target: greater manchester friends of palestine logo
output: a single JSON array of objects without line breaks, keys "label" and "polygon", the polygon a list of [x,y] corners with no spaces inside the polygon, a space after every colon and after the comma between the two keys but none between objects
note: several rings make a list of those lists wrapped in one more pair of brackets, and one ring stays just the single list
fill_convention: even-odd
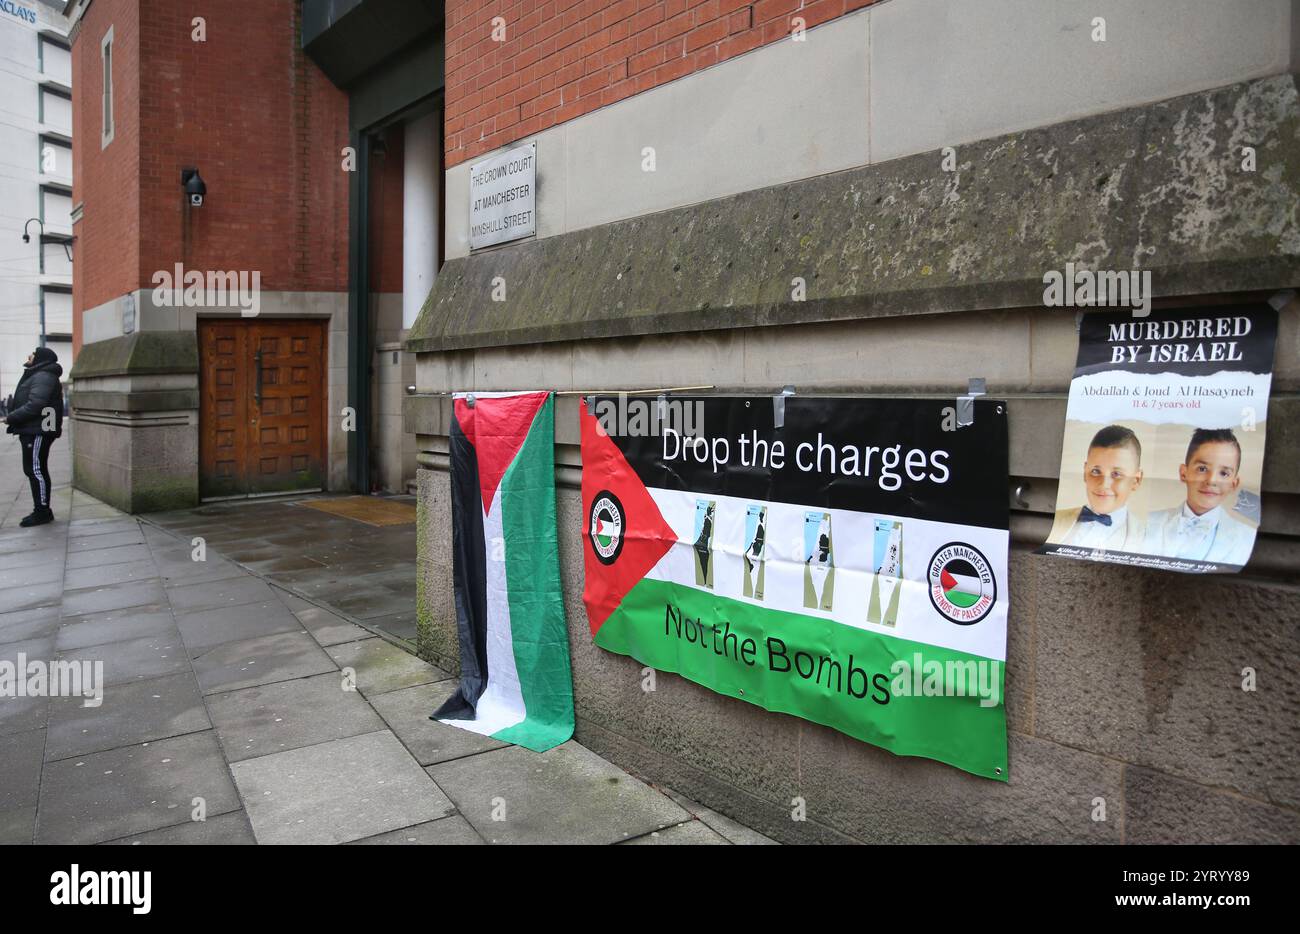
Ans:
[{"label": "greater manchester friends of palestine logo", "polygon": [[603,564],[610,565],[616,560],[622,549],[624,517],[623,509],[618,499],[610,491],[601,491],[593,502],[590,519],[590,538],[596,556]]},{"label": "greater manchester friends of palestine logo", "polygon": [[997,600],[997,587],[990,563],[979,550],[965,543],[953,542],[943,546],[934,554],[930,562],[927,581],[930,599],[936,610],[947,619],[959,625],[973,625],[988,615]]}]

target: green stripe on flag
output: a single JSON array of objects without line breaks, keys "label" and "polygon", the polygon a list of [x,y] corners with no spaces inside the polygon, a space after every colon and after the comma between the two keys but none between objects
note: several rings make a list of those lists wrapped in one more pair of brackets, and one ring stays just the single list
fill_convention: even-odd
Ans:
[{"label": "green stripe on flag", "polygon": [[[755,605],[676,583],[648,578],[638,583],[596,633],[595,644],[769,710],[795,714],[903,755],[928,757],[995,780],[1008,781],[1003,663],[812,616]],[[900,690],[898,661],[909,666]],[[981,679],[992,691],[982,698],[977,692]],[[940,674],[926,677],[935,665]],[[939,689],[929,694],[927,682]]]},{"label": "green stripe on flag", "polygon": [[573,696],[567,631],[559,571],[554,476],[554,397],[540,407],[525,441],[503,477],[499,489],[508,600],[513,650],[526,712],[526,719],[493,735],[497,739],[542,752],[571,738],[574,728]]}]

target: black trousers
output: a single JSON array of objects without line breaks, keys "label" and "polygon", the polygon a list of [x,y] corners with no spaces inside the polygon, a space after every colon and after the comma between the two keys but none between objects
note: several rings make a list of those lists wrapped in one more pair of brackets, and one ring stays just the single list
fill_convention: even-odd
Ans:
[{"label": "black trousers", "polygon": [[56,436],[52,433],[44,433],[36,435],[20,435],[23,455],[23,470],[29,481],[35,509],[39,511],[49,509],[51,492],[51,483],[48,466],[49,450]]}]

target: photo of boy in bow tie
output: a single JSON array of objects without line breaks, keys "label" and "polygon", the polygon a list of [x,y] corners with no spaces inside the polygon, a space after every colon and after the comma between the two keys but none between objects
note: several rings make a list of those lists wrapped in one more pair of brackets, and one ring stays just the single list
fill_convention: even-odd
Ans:
[{"label": "photo of boy in bow tie", "polygon": [[1179,466],[1179,479],[1186,487],[1186,500],[1181,506],[1151,513],[1144,550],[1149,554],[1233,565],[1244,565],[1250,557],[1254,540],[1254,529],[1231,515],[1240,483],[1241,447],[1231,429],[1198,429],[1193,432],[1184,463]]},{"label": "photo of boy in bow tie", "polygon": [[1098,431],[1091,440],[1083,468],[1087,505],[1061,512],[1057,519],[1058,527],[1068,528],[1060,544],[1094,549],[1141,552],[1146,530],[1144,523],[1128,509],[1129,498],[1142,484],[1141,445],[1133,431],[1120,425],[1110,425]]}]

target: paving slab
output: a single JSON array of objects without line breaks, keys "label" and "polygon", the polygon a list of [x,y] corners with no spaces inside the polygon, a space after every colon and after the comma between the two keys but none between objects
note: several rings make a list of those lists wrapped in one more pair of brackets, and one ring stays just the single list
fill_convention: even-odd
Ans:
[{"label": "paving slab", "polygon": [[0,614],[0,644],[25,640],[54,634],[62,623],[60,616],[60,608],[55,605]]},{"label": "paving slab", "polygon": [[329,611],[309,604],[305,609],[298,610],[294,614],[321,646],[329,646],[366,639],[372,635],[370,632]]},{"label": "paving slab", "polygon": [[35,840],[42,844],[84,844],[101,842],[190,821],[196,797],[204,800],[207,818],[239,809],[240,803],[214,733],[207,731],[49,763],[44,766]]},{"label": "paving slab", "polygon": [[197,656],[220,644],[283,632],[300,632],[303,628],[298,619],[277,600],[271,599],[262,602],[221,607],[189,613],[177,613],[176,622],[191,656]]},{"label": "paving slab", "polygon": [[317,609],[316,605],[280,587],[273,587],[272,589],[278,599],[292,612],[296,613],[304,610],[313,609]]},{"label": "paving slab", "polygon": [[7,591],[12,588],[53,582],[62,580],[64,575],[63,565],[58,562],[48,562],[26,567],[15,567],[0,558],[0,592]]},{"label": "paving slab", "polygon": [[667,797],[571,740],[544,753],[535,753],[521,747],[512,746],[428,767],[428,772],[488,843],[536,844],[613,844],[687,821],[688,813]]},{"label": "paving slab", "polygon": [[152,636],[166,636],[176,631],[174,619],[169,607],[164,604],[120,609],[82,615],[61,620],[56,636],[55,649],[65,651]]},{"label": "paving slab", "polygon": [[228,759],[233,762],[385,729],[385,723],[358,692],[345,690],[341,672],[332,671],[324,674],[212,695],[208,698],[209,712]]},{"label": "paving slab", "polygon": [[348,667],[355,670],[357,688],[368,696],[425,683],[447,680],[452,676],[377,636],[359,641],[331,646],[325,649],[341,668]]},{"label": "paving slab", "polygon": [[655,831],[640,837],[625,841],[621,845],[730,845],[729,841],[701,821],[694,820],[670,827],[660,831]]},{"label": "paving slab", "polygon": [[32,845],[35,830],[36,810],[36,805],[28,805],[9,809],[0,809],[0,845]]},{"label": "paving slab", "polygon": [[[329,594],[325,602],[358,619],[366,620],[377,617],[388,616],[411,609],[410,594],[378,583],[366,584],[359,580],[344,579],[324,593]],[[410,578],[414,582],[414,573]]]},{"label": "paving slab", "polygon": [[44,728],[47,721],[50,698],[43,697],[8,697],[0,698],[0,736],[4,736]]},{"label": "paving slab", "polygon": [[23,568],[47,565],[63,565],[66,560],[66,544],[60,540],[54,545],[47,544],[42,547],[35,547],[25,542],[14,543],[11,551],[0,552],[0,560],[6,568]]},{"label": "paving slab", "polygon": [[68,554],[121,546],[144,544],[143,533],[137,528],[133,530],[104,534],[97,534],[68,539]]},{"label": "paving slab", "polygon": [[396,637],[414,645],[417,639],[416,613],[412,610],[375,617],[365,617],[366,624],[372,628]]},{"label": "paving slab", "polygon": [[[70,519],[74,521],[81,519],[108,518],[118,517],[124,515],[118,509],[102,504],[80,504],[74,503],[69,513]],[[52,503],[57,515],[61,511]]]},{"label": "paving slab", "polygon": [[188,540],[179,540],[163,535],[165,542],[146,536],[157,569],[167,585],[173,586],[245,577],[247,572],[237,564],[216,553],[213,549],[206,550],[204,560],[199,561],[193,560],[193,549]]},{"label": "paving slab", "polygon": [[138,521],[131,517],[122,518],[120,514],[116,516],[84,517],[73,518],[69,523],[68,536],[70,541],[102,535],[118,534],[134,532],[138,530]]},{"label": "paving slab", "polygon": [[16,611],[33,608],[59,605],[64,596],[61,580],[40,584],[20,585],[7,589],[4,594],[5,608],[10,611]]},{"label": "paving slab", "polygon": [[322,844],[350,842],[449,815],[454,809],[450,801],[405,750],[391,732],[385,730],[234,763],[230,767],[242,795],[255,835],[260,843]]},{"label": "paving slab", "polygon": [[141,544],[80,551],[67,556],[66,566],[69,570],[76,569],[121,564],[152,559],[152,555],[147,545]]},{"label": "paving slab", "polygon": [[50,660],[54,652],[54,636],[50,634],[14,642],[0,643],[0,660],[8,661],[18,669],[22,667],[18,665],[20,655],[24,656],[29,660],[39,660],[46,661]]},{"label": "paving slab", "polygon": [[174,628],[167,631],[139,638],[82,647],[57,653],[60,660],[82,660],[103,663],[104,684],[109,687],[189,671],[189,661],[179,634]]},{"label": "paving slab", "polygon": [[183,583],[167,587],[167,595],[174,609],[178,614],[213,608],[265,602],[275,598],[269,585],[254,577],[246,574],[241,577],[196,583]]},{"label": "paving slab", "polygon": [[211,725],[194,674],[187,671],[178,674],[106,688],[99,707],[86,707],[84,697],[55,697],[50,706],[45,756],[47,760],[57,760],[210,729]]},{"label": "paving slab", "polygon": [[166,602],[162,584],[158,579],[148,579],[81,590],[69,591],[62,594],[62,612],[65,617],[109,610],[158,604]]},{"label": "paving slab", "polygon": [[774,840],[690,799],[670,788],[661,789],[677,803],[704,824],[727,839],[728,842],[739,845],[780,845],[778,841]]},{"label": "paving slab", "polygon": [[351,841],[349,845],[483,845],[483,840],[465,819],[457,814],[451,816],[355,841]]},{"label": "paving slab", "polygon": [[429,765],[504,747],[508,744],[482,735],[430,720],[430,715],[458,688],[459,680],[449,679],[444,681],[416,686],[371,696],[369,702],[422,766]]},{"label": "paving slab", "polygon": [[127,563],[107,564],[67,569],[63,577],[65,590],[76,590],[160,577],[151,557]]},{"label": "paving slab", "polygon": [[38,799],[42,772],[42,761],[45,739],[45,730],[37,729],[0,738],[0,843],[31,843],[33,820]]},{"label": "paving slab", "polygon": [[193,659],[193,666],[205,695],[336,671],[338,667],[304,630],[296,633],[282,633],[222,644]]},{"label": "paving slab", "polygon": [[209,817],[202,821],[195,821],[106,841],[102,845],[255,845],[256,841],[245,812],[240,810]]}]

